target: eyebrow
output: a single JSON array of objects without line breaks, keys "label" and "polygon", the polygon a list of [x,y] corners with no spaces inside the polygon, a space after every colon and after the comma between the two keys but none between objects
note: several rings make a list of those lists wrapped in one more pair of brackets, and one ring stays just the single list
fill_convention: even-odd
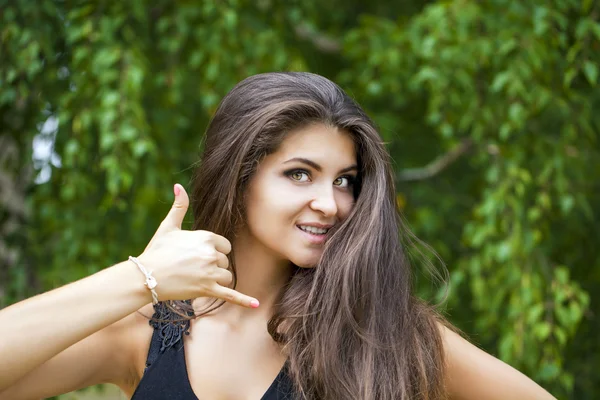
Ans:
[{"label": "eyebrow", "polygon": [[[313,161],[309,159],[299,157],[295,157],[284,162],[284,164],[292,162],[300,162],[310,166],[319,172],[323,171],[320,165]],[[351,171],[357,171],[358,169],[357,165],[355,164],[345,168],[339,171],[339,173],[343,173]]]}]

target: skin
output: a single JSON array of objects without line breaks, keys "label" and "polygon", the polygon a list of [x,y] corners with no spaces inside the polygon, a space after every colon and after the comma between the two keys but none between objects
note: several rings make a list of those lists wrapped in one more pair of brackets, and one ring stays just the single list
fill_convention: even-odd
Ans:
[{"label": "skin", "polygon": [[[196,298],[194,305],[200,307],[215,297],[228,300],[222,307],[192,322],[191,335],[184,338],[188,373],[193,390],[206,399],[259,399],[268,388],[285,361],[280,349],[267,333],[266,327],[277,295],[291,275],[291,263],[306,268],[314,266],[322,252],[322,245],[316,244],[297,226],[304,224],[335,225],[346,218],[353,206],[351,181],[355,173],[356,156],[353,142],[348,133],[318,123],[289,133],[278,150],[264,159],[250,183],[245,200],[247,223],[230,241],[209,232],[181,231],[181,223],[189,205],[187,194],[180,185],[173,207],[139,259],[157,277],[159,299]],[[116,384],[130,397],[142,378],[152,331],[147,318],[134,311],[139,310],[147,316],[151,315],[150,294],[142,285],[143,277],[132,262],[123,262],[75,283],[24,301],[0,311],[0,326],[11,326],[11,331],[0,333],[0,400],[31,399],[49,396],[104,382]],[[550,399],[554,398],[524,375],[474,346],[459,336],[440,326],[448,361],[447,370],[448,387],[452,399]],[[235,253],[238,284],[235,290],[230,289],[231,277],[225,256],[232,248]],[[249,302],[254,299],[261,301],[259,308],[251,308]]]}]

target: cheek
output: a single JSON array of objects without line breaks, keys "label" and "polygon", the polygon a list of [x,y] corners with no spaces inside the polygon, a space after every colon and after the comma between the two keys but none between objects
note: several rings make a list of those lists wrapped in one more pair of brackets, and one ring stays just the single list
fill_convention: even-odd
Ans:
[{"label": "cheek", "polygon": [[338,219],[342,220],[346,219],[354,207],[355,201],[352,195],[344,193],[338,196],[336,200],[337,205],[338,209]]},{"label": "cheek", "polygon": [[281,230],[288,228],[294,222],[299,210],[301,207],[301,201],[300,197],[290,191],[289,185],[287,186],[276,180],[272,179],[267,182],[259,182],[249,190],[246,200],[246,211],[247,221],[251,230],[260,237],[281,235]]},{"label": "cheek", "polygon": [[257,186],[253,194],[251,203],[254,208],[263,212],[263,217],[291,218],[291,214],[296,213],[298,208],[302,201],[302,196],[299,196],[299,193],[295,193],[294,189],[276,180],[271,180],[269,184]]}]

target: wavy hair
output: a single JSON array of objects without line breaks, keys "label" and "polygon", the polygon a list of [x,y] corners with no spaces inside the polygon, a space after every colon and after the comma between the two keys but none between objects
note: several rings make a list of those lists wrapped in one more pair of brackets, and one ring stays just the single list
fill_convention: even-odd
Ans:
[{"label": "wavy hair", "polygon": [[[347,131],[354,139],[359,169],[355,193],[355,204],[349,216],[330,231],[320,260],[314,268],[294,268],[292,276],[280,296],[268,325],[269,334],[279,343],[288,358],[289,372],[297,392],[303,399],[426,400],[446,398],[444,379],[444,351],[439,327],[443,320],[432,307],[417,299],[412,290],[412,274],[403,240],[411,235],[403,225],[397,205],[391,160],[374,124],[361,108],[337,85],[324,77],[309,73],[267,73],[249,77],[238,84],[224,97],[207,129],[203,155],[193,178],[192,191],[193,228],[211,231],[231,239],[244,222],[244,192],[258,165],[265,156],[276,151],[289,131],[314,123],[321,123]],[[175,309],[184,310],[190,303],[172,302]],[[236,283],[235,255],[231,254],[231,269]],[[204,314],[220,306],[222,302],[199,315]]]}]

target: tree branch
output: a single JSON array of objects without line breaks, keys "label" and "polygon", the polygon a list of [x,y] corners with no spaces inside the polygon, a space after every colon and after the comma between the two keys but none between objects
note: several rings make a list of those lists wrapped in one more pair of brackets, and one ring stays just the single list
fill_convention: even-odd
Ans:
[{"label": "tree branch", "polygon": [[295,27],[295,32],[297,36],[301,39],[306,40],[312,42],[315,47],[319,50],[326,53],[339,53],[341,50],[341,45],[339,41],[313,29],[312,29],[306,24],[300,24]]},{"label": "tree branch", "polygon": [[445,169],[468,151],[472,147],[473,143],[471,139],[464,139],[455,147],[446,153],[442,155],[424,167],[418,168],[405,169],[398,174],[396,181],[400,182],[420,180],[424,180],[432,177],[438,174]]}]

